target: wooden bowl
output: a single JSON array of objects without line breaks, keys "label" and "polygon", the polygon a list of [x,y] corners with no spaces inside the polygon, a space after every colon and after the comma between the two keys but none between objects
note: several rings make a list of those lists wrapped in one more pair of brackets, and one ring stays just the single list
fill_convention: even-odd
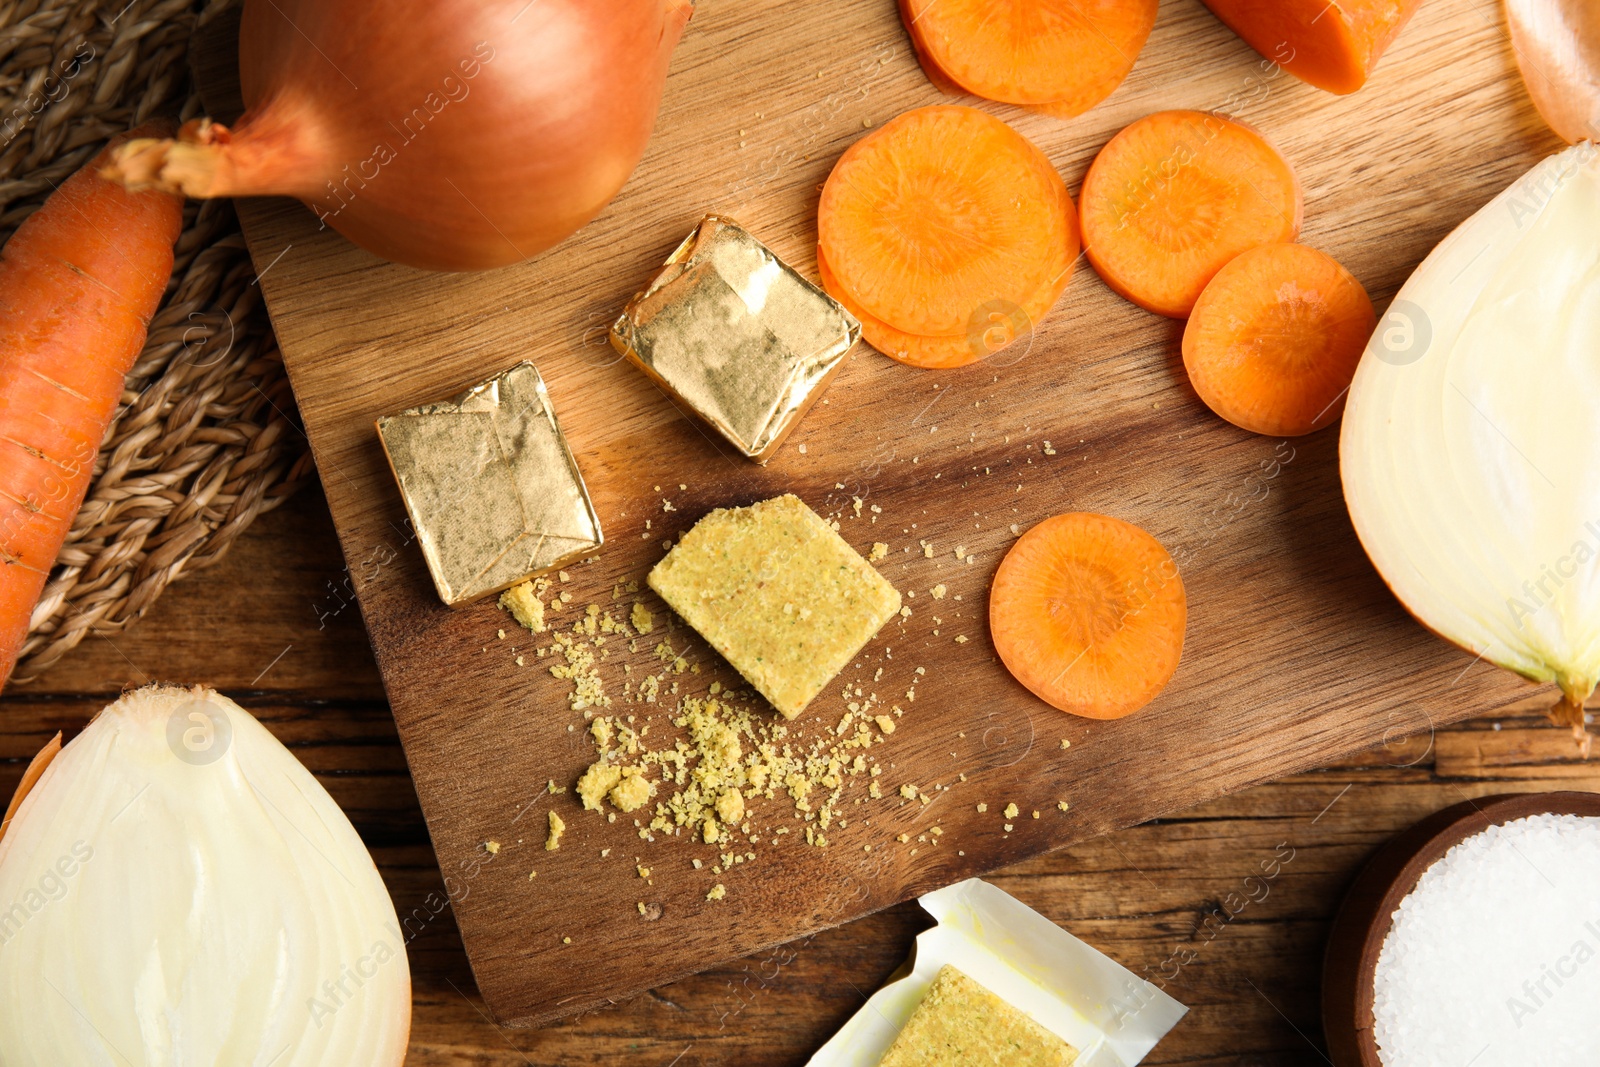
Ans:
[{"label": "wooden bowl", "polygon": [[1492,826],[1539,814],[1600,815],[1600,794],[1568,791],[1500,795],[1465,801],[1423,819],[1388,842],[1372,857],[1348,891],[1330,932],[1323,973],[1322,1010],[1325,1035],[1334,1067],[1383,1067],[1373,1032],[1374,974],[1381,949],[1392,925],[1393,913],[1428,868],[1456,844]]}]

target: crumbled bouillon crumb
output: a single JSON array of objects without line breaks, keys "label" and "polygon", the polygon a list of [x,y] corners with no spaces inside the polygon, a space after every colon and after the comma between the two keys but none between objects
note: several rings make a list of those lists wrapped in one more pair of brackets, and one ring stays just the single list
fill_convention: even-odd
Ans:
[{"label": "crumbled bouillon crumb", "polygon": [[[773,847],[792,832],[813,847],[828,847],[826,832],[836,823],[843,828],[845,805],[886,796],[876,779],[883,769],[870,750],[886,742],[903,710],[863,691],[862,681],[844,683],[848,709],[837,726],[786,722],[746,688],[710,680],[699,692],[690,692],[691,676],[702,673],[689,648],[667,636],[651,648],[636,637],[663,630],[648,610],[637,600],[626,617],[618,618],[590,603],[574,621],[547,624],[549,643],[535,650],[550,663],[550,675],[571,682],[570,709],[582,712],[597,757],[576,782],[575,791],[585,809],[605,814],[608,822],[653,805],[646,820],[634,819],[640,838],[654,842],[660,834],[738,849],[738,840]],[[661,667],[647,675],[634,663],[613,664],[611,683],[604,677],[613,634],[633,654],[650,652]],[[712,873],[758,858],[756,852],[729,851]],[[547,848],[558,848],[562,826],[553,814]],[[928,801],[916,786],[906,785],[900,795]],[[545,609],[554,612],[572,598],[565,592]],[[625,587],[618,585],[611,599],[621,601]],[[707,899],[722,899],[720,884]],[[844,797],[851,789],[860,790],[853,801]],[[673,633],[673,619],[667,618],[665,633]]]},{"label": "crumbled bouillon crumb", "polygon": [[[711,844],[729,843],[737,833],[750,840],[776,837],[772,828],[750,823],[752,801],[788,801],[777,809],[766,808],[768,821],[800,819],[825,830],[832,825],[851,779],[874,770],[862,754],[893,731],[892,719],[868,715],[870,699],[859,715],[847,715],[836,731],[831,729],[804,743],[789,725],[743,693],[728,693],[717,684],[718,696],[680,695],[672,723],[681,732],[653,744],[620,713],[593,718],[588,729],[599,756],[577,782],[576,790],[586,809],[600,811],[605,801],[627,812],[643,805],[651,791],[658,795],[653,816],[641,834],[677,835],[688,832]],[[684,663],[679,654],[657,648],[658,657]],[[882,795],[873,782],[872,796]]]},{"label": "crumbled bouillon crumb", "polygon": [[540,633],[545,630],[544,617],[545,605],[536,593],[534,583],[530,581],[525,581],[504,591],[499,598],[498,606],[509,612],[521,626],[534,633]]}]

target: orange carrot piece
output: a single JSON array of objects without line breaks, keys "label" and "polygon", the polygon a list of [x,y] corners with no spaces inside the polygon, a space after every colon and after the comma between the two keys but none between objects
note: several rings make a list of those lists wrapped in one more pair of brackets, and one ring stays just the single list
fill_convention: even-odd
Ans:
[{"label": "orange carrot piece", "polygon": [[1181,658],[1187,615],[1186,593],[1176,564],[1157,540],[1137,526],[1112,517],[1080,511],[1048,518],[1021,535],[1001,563],[990,590],[990,629],[998,655],[1019,682],[1051,706],[1088,718],[1109,719],[1124,717],[1149,703],[1169,682]]},{"label": "orange carrot piece", "polygon": [[1152,312],[1175,318],[1185,318],[1214,273],[1240,253],[1265,243],[1294,241],[1298,235],[1303,209],[1301,188],[1290,165],[1254,128],[1235,120],[1197,111],[1169,111],[1152,114],[1126,127],[1101,150],[1087,172],[1080,196],[1083,241],[1088,258],[1109,288]]},{"label": "orange carrot piece", "polygon": [[1223,23],[1263,56],[1313,86],[1341,95],[1356,91],[1368,80],[1379,58],[1420,5],[1421,0],[1202,0]]},{"label": "orange carrot piece", "polygon": [[1377,322],[1373,306],[1363,286],[1335,260],[1320,251],[1298,244],[1270,244],[1243,253],[1217,273],[1198,300],[1184,331],[1182,352],[1189,379],[1202,400],[1219,416],[1250,432],[1275,436],[1297,436],[1318,430],[1339,418],[1354,372]]},{"label": "orange carrot piece", "polygon": [[1044,154],[1000,119],[966,106],[934,106],[905,113],[859,141],[842,155],[823,189],[818,211],[819,245],[837,283],[871,316],[905,333],[948,338],[964,335],[979,309],[998,300],[1024,307],[1046,286],[1069,274],[1078,253],[1077,226],[1064,182]]},{"label": "orange carrot piece", "polygon": [[[99,446],[120,398],[126,374],[143,348],[147,327],[167,286],[182,220],[182,198],[158,191],[132,193],[97,173],[109,157],[106,151],[64,183],[19,227],[0,252],[0,686],[9,675],[29,628],[30,616],[89,485]],[[135,134],[160,136],[171,131],[146,127]]]},{"label": "orange carrot piece", "polygon": [[998,302],[980,308],[965,333],[952,336],[931,336],[912,334],[897,330],[866,312],[838,283],[819,248],[818,257],[819,276],[825,289],[861,322],[863,338],[876,350],[902,363],[924,369],[956,369],[989,357],[1030,334],[1066,288],[1071,271],[1050,283],[1025,307]]},{"label": "orange carrot piece", "polygon": [[944,94],[960,96],[967,91],[955,82],[938,64],[928,50],[922,38],[918,23],[912,7],[912,0],[898,0],[899,12],[920,65],[929,81]]},{"label": "orange carrot piece", "polygon": [[819,248],[818,257],[818,272],[823,288],[861,323],[862,338],[876,350],[902,363],[924,369],[954,369],[976,362],[988,354],[976,349],[967,335],[935,336],[916,335],[897,330],[873,316],[863,308],[840,286]]},{"label": "orange carrot piece", "polygon": [[945,80],[986,99],[1022,105],[1048,105],[1052,113],[1070,117],[1079,114],[1106,98],[1127,77],[1155,22],[1158,0],[900,0],[901,15],[928,76],[937,86]]}]

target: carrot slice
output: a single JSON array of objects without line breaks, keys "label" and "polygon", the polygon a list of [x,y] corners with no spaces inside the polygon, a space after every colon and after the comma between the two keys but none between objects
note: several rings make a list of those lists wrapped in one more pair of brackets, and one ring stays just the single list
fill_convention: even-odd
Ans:
[{"label": "carrot slice", "polygon": [[911,5],[912,0],[898,0],[898,6],[901,18],[912,44],[920,65],[929,81],[938,89],[948,95],[961,95],[967,91],[942,70],[928,50]]},{"label": "carrot slice", "polygon": [[987,354],[980,349],[976,350],[967,335],[929,336],[912,334],[897,330],[873,316],[863,308],[840,286],[819,248],[818,257],[818,271],[823,287],[861,323],[862,336],[873,348],[899,362],[925,369],[954,369],[976,362]]},{"label": "carrot slice", "polygon": [[967,106],[934,106],[905,113],[856,143],[840,158],[822,191],[818,214],[819,244],[838,284],[871,316],[906,333],[950,338],[964,333],[976,309],[997,300],[1023,307],[1045,285],[1069,272],[1078,252],[1077,232],[1064,182],[1044,154],[1001,120]]},{"label": "carrot slice", "polygon": [[819,276],[825,289],[861,322],[863,338],[878,351],[902,363],[925,369],[955,369],[984,359],[1006,348],[1031,332],[1055,303],[1067,285],[1072,268],[1042,288],[1037,298],[1024,307],[996,301],[979,307],[963,334],[949,336],[925,336],[900,331],[876,318],[860,307],[838,283],[819,247],[818,256]]},{"label": "carrot slice", "polygon": [[1358,363],[1377,323],[1373,305],[1361,284],[1335,260],[1320,251],[1298,244],[1271,244],[1243,253],[1217,273],[1200,297],[1185,328],[1181,350],[1190,381],[1202,400],[1223,419],[1251,432],[1276,436],[1297,436],[1320,429],[1338,418]]},{"label": "carrot slice", "polygon": [[1148,704],[1169,682],[1181,657],[1187,614],[1186,593],[1176,564],[1157,540],[1137,526],[1105,515],[1078,512],[1048,518],[1023,534],[1001,562],[990,590],[990,629],[999,657],[1017,680],[1047,703],[1063,711],[1094,719],[1118,719]]},{"label": "carrot slice", "polygon": [[1261,55],[1278,63],[1292,74],[1318,88],[1341,95],[1356,91],[1366,82],[1381,55],[1419,6],[1422,0],[1202,0],[1218,18]]},{"label": "carrot slice", "polygon": [[1082,113],[1109,95],[1127,76],[1153,28],[1158,8],[1157,0],[900,0],[901,14],[931,81],[947,80],[982,98],[1022,105],[1051,105],[1052,113],[1070,116]]},{"label": "carrot slice", "polygon": [[1153,113],[1123,129],[1101,150],[1087,172],[1080,197],[1083,238],[1088,258],[1110,288],[1148,310],[1174,318],[1186,317],[1205,286],[1218,270],[1240,253],[1265,243],[1293,241],[1298,235],[1303,209],[1300,186],[1290,165],[1255,129],[1241,122],[1194,110]]}]

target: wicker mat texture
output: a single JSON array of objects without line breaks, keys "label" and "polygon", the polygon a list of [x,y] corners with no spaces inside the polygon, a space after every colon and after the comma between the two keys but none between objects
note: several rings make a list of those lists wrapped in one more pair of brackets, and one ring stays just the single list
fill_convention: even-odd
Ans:
[{"label": "wicker mat texture", "polygon": [[[257,516],[285,501],[312,473],[306,444],[246,248],[229,201],[190,202],[170,284],[102,447],[91,487],[35,613],[15,678],[30,681],[91,634],[114,634],[136,623],[174,579],[218,561]],[[0,241],[4,241],[62,180],[92,157],[109,137],[156,114],[196,117],[201,109],[191,89],[187,56],[189,36],[210,5],[192,0],[34,0],[0,1]]]}]

